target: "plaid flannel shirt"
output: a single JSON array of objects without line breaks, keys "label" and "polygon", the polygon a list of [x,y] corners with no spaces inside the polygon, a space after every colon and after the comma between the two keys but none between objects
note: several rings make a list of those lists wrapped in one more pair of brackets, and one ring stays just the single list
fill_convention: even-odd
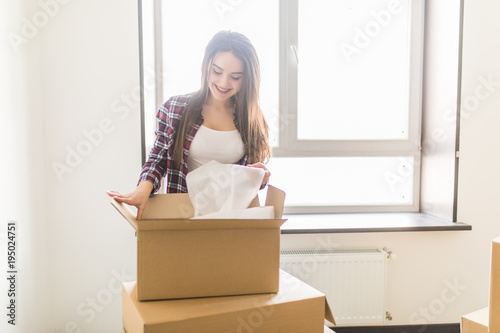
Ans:
[{"label": "plaid flannel shirt", "polygon": [[[153,193],[155,193],[161,188],[161,179],[167,175],[167,180],[166,193],[187,193],[186,177],[188,172],[187,158],[190,146],[193,139],[196,133],[203,122],[203,118],[201,114],[188,132],[184,144],[183,156],[182,163],[178,169],[173,163],[174,136],[184,111],[188,105],[192,94],[170,97],[159,109],[156,116],[157,120],[156,139],[153,147],[150,152],[148,159],[143,167],[138,183],[145,180],[150,181],[154,185]],[[248,158],[246,154],[237,164],[246,165]],[[234,120],[236,126],[237,124],[237,119],[235,115]]]}]

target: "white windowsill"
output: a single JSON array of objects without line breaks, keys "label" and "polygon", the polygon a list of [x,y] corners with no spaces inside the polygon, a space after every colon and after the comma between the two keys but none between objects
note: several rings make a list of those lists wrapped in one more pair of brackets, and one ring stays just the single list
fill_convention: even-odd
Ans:
[{"label": "white windowsill", "polygon": [[349,233],[372,232],[397,232],[420,231],[439,231],[462,230],[472,230],[471,226],[464,223],[454,222],[422,213],[353,213],[349,214],[292,214],[284,215],[283,218],[288,219],[281,227],[281,234],[288,234],[323,233]]}]

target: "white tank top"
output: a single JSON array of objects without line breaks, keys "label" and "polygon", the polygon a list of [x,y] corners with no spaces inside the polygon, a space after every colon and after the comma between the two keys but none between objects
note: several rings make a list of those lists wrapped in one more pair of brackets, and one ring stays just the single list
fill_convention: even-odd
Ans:
[{"label": "white tank top", "polygon": [[220,163],[227,164],[233,164],[239,161],[245,155],[244,145],[238,130],[224,131],[214,130],[201,125],[195,135],[192,141],[189,149],[187,162],[189,171],[192,171],[204,164],[210,161],[214,160]]}]

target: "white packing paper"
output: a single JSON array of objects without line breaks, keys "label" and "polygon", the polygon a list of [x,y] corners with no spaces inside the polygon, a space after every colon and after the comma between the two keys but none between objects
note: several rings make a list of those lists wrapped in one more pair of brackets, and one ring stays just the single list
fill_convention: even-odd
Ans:
[{"label": "white packing paper", "polygon": [[255,207],[249,208],[242,210],[236,211],[218,212],[200,216],[194,217],[191,219],[274,219],[274,206],[263,206],[261,207]]},{"label": "white packing paper", "polygon": [[[209,217],[212,218],[235,218],[246,215],[253,216],[247,218],[256,218],[257,210],[245,214],[243,211],[247,209],[251,202],[256,196],[260,187],[265,174],[263,169],[231,164],[222,164],[215,161],[212,161],[188,173],[186,180],[189,196],[195,211],[194,216],[195,218],[209,214],[219,213],[221,217]],[[268,218],[269,214],[269,210],[260,210],[265,217],[259,218]]]}]

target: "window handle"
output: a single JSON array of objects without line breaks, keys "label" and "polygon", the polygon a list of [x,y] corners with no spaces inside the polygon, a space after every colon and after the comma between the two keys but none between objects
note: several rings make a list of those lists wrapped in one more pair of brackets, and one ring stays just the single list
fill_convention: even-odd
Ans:
[{"label": "window handle", "polygon": [[291,46],[290,44],[290,47],[293,52],[295,56],[296,62],[298,65],[299,61],[298,50],[296,45],[292,44]]}]

